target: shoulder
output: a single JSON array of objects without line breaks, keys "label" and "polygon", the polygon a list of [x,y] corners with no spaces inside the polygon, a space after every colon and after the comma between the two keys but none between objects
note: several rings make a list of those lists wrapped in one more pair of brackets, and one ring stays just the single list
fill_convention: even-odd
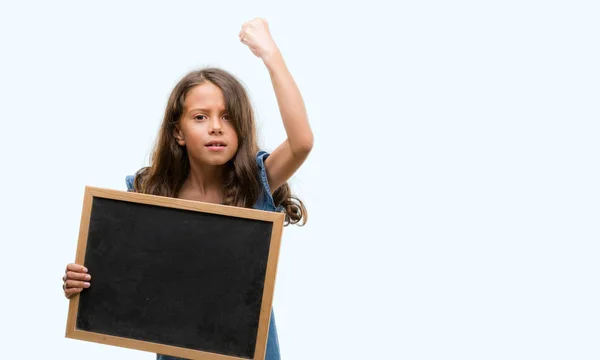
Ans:
[{"label": "shoulder", "polygon": [[125,179],[126,184],[127,188],[127,191],[130,192],[134,191],[134,175],[127,175]]},{"label": "shoulder", "polygon": [[279,211],[280,209],[275,206],[274,200],[272,196],[271,191],[269,184],[265,165],[265,161],[270,154],[263,150],[259,150],[256,156],[256,160],[261,184],[261,194],[253,207],[256,209],[270,211]]},{"label": "shoulder", "polygon": [[265,164],[265,161],[270,155],[271,154],[263,150],[259,150],[256,156],[256,160],[263,188],[270,194],[271,194],[271,192],[268,181],[267,176]]}]

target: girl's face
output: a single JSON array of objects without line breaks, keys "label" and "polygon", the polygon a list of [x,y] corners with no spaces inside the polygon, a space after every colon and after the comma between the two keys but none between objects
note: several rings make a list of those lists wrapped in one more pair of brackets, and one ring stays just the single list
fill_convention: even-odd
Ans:
[{"label": "girl's face", "polygon": [[226,111],[224,97],[219,87],[208,81],[191,89],[188,93],[185,100],[184,112],[174,133],[178,143],[186,146],[190,160],[203,165],[223,165],[233,158],[238,148],[238,137]]}]

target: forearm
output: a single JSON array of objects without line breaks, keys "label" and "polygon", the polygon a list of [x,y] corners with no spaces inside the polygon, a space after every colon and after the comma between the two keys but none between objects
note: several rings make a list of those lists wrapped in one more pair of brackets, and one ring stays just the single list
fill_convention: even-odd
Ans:
[{"label": "forearm", "polygon": [[303,156],[312,149],[313,139],[312,131],[310,127],[304,102],[300,92],[296,84],[283,59],[281,52],[278,50],[271,55],[265,58],[264,62],[268,69],[278,104],[283,123],[293,155]]}]

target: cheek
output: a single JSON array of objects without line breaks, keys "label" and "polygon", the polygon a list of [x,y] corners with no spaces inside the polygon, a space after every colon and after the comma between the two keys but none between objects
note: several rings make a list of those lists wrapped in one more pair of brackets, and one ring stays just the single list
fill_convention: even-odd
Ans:
[{"label": "cheek", "polygon": [[237,140],[237,139],[232,138],[227,142],[229,143],[230,153],[231,156],[235,156],[239,149],[239,144]]},{"label": "cheek", "polygon": [[235,130],[233,126],[229,124],[228,129],[228,133],[230,134],[230,138],[229,141],[231,144],[235,144],[235,149],[236,147],[236,150],[239,145],[239,143],[237,135]]},{"label": "cheek", "polygon": [[188,130],[186,134],[186,142],[187,142],[191,144],[196,144],[200,143],[204,144],[204,134],[203,130],[198,127],[193,127],[186,129]]}]

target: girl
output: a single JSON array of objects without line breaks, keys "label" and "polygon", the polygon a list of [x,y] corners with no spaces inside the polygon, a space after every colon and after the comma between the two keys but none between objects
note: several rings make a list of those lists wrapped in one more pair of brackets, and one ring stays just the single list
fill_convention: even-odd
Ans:
[{"label": "girl", "polygon": [[[307,213],[302,202],[291,195],[287,181],[304,162],[313,146],[313,138],[302,97],[271,35],[265,19],[257,18],[244,24],[239,34],[240,41],[249,47],[256,56],[262,59],[269,72],[287,135],[287,139],[270,154],[259,150],[256,141],[253,113],[248,97],[242,85],[230,74],[220,69],[208,68],[187,74],[174,88],[169,99],[150,165],[139,170],[135,175],[126,177],[128,191],[243,207],[251,207],[262,210],[285,212],[285,224],[306,223]],[[90,286],[91,275],[83,265],[68,263],[63,280],[64,295],[69,298]],[[267,360],[280,359],[278,340],[273,314],[269,329],[266,356]],[[157,355],[157,360],[175,359],[169,356]]]}]

